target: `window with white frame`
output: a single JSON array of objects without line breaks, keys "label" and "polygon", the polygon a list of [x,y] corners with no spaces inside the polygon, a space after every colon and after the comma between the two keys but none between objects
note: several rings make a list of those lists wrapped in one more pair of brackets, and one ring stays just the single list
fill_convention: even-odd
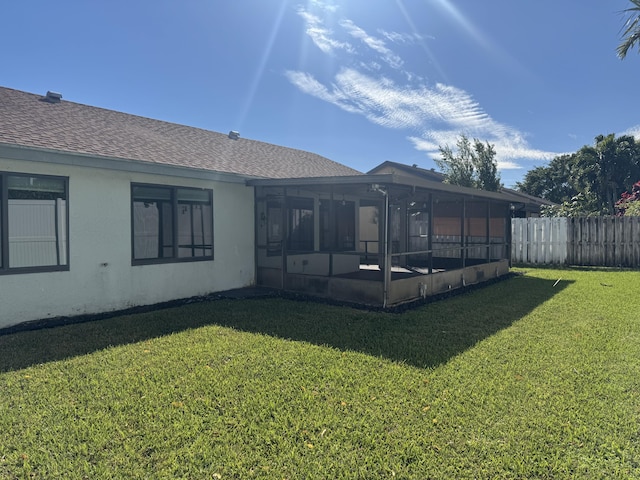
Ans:
[{"label": "window with white frame", "polygon": [[27,273],[31,272],[65,270],[69,270],[68,219],[68,178],[64,177],[0,172],[0,273]]},{"label": "window with white frame", "polygon": [[144,184],[132,184],[132,260],[134,264],[157,263],[196,260],[209,260],[213,258],[213,216],[212,191],[205,189]]}]

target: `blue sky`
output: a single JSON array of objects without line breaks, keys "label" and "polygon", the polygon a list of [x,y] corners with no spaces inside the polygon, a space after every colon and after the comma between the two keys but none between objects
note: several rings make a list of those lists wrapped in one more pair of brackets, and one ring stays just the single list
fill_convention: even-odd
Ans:
[{"label": "blue sky", "polygon": [[154,0],[66,1],[22,0],[3,4],[0,82],[2,86],[42,94],[49,90],[60,92],[67,100],[222,132],[237,130],[244,137],[311,151],[365,172],[387,160],[433,168],[439,145],[453,144],[460,133],[495,144],[503,183],[510,187],[532,168],[546,163],[557,154],[574,152],[600,134],[640,134],[639,55],[633,50],[623,62],[615,54],[628,0],[483,0]]}]

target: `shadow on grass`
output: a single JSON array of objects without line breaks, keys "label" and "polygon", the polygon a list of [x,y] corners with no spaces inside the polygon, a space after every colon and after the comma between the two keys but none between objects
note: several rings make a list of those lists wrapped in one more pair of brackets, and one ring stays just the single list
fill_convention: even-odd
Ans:
[{"label": "shadow on grass", "polygon": [[480,341],[508,327],[568,286],[572,281],[556,281],[524,276],[516,276],[510,279],[488,286],[476,288],[471,292],[440,301],[436,301],[399,314],[362,311],[328,306],[321,310],[307,303],[295,303],[285,306],[290,310],[277,312],[265,311],[260,316],[248,318],[240,315],[230,315],[215,323],[239,330],[332,347],[341,350],[356,351],[404,363],[421,368],[438,366],[471,347]]},{"label": "shadow on grass", "polygon": [[443,363],[482,340],[507,327],[568,286],[568,281],[557,282],[526,276],[517,276],[507,280],[441,301],[433,302],[400,314],[362,310],[345,307],[277,298],[236,300],[217,300],[133,315],[127,315],[90,322],[0,336],[0,373],[91,353],[108,347],[130,344],[208,325],[228,327],[241,331],[261,334],[377,356],[419,367],[432,367]]}]

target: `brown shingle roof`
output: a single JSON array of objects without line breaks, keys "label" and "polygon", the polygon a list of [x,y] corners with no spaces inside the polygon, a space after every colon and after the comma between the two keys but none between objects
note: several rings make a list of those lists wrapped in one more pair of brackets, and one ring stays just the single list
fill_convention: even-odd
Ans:
[{"label": "brown shingle roof", "polygon": [[416,176],[423,179],[433,181],[444,182],[445,176],[441,173],[434,170],[428,170],[421,168],[416,165],[412,166],[390,161],[386,161],[367,172],[368,174],[387,173],[392,173],[407,174],[411,176]]},{"label": "brown shingle roof", "polygon": [[11,89],[0,87],[0,144],[50,149],[71,153],[92,155],[237,174],[251,177],[284,178],[354,175],[362,173],[314,153],[241,138],[233,141],[228,135],[66,101],[55,103],[44,101],[42,96]]},{"label": "brown shingle roof", "polygon": [[[395,162],[386,161],[367,172],[368,175],[384,173],[398,173],[413,176],[427,180],[439,182],[444,182],[445,178],[445,174],[431,170],[426,170],[415,165],[411,166]],[[508,188],[503,187],[499,190],[503,192],[519,198],[511,199],[512,202],[518,200],[525,204],[525,208],[529,211],[540,212],[540,206],[545,205],[553,205],[553,202]]]}]

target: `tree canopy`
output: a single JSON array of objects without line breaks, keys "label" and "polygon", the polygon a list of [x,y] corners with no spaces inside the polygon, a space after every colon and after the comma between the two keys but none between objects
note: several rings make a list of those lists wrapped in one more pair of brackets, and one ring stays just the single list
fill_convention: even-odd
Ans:
[{"label": "tree canopy", "polygon": [[498,191],[501,187],[500,177],[497,168],[496,154],[494,146],[488,143],[484,143],[477,139],[473,139],[473,144],[466,135],[461,134],[456,143],[456,152],[448,145],[438,147],[442,157],[434,160],[445,176],[445,183],[491,191]]},{"label": "tree canopy", "polygon": [[548,208],[548,213],[560,215],[562,211],[577,214],[612,215],[616,213],[616,204],[622,193],[628,190],[640,179],[640,145],[633,136],[625,135],[616,138],[614,134],[596,136],[594,146],[585,145],[575,153],[557,156],[545,167],[537,167],[527,173],[522,182],[517,182],[517,189],[523,192],[544,198],[561,205],[561,209]]}]

